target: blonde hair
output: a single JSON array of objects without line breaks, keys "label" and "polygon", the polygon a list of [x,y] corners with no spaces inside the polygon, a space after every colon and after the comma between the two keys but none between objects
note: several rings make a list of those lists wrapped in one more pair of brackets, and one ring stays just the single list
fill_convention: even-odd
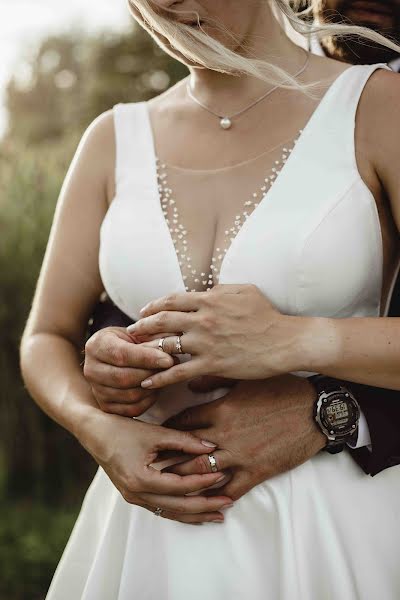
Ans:
[{"label": "blonde hair", "polygon": [[[171,47],[185,57],[191,63],[213,70],[234,75],[250,75],[270,83],[291,89],[295,88],[304,91],[320,83],[301,84],[290,73],[265,59],[249,56],[244,56],[231,50],[201,29],[201,25],[197,29],[175,21],[162,13],[168,13],[172,15],[189,13],[194,20],[194,11],[186,11],[166,9],[159,10],[152,0],[128,0],[128,5],[134,17],[139,12],[142,19],[142,25],[167,53],[174,55]],[[296,0],[293,9],[289,4],[289,0],[271,0],[271,6],[278,18],[286,20],[296,33],[307,38],[314,35],[321,39],[330,36],[342,37],[358,36],[364,40],[369,40],[400,53],[400,46],[388,38],[366,27],[349,25],[342,23],[315,23],[303,19],[312,11],[312,7],[299,12],[300,0]],[[207,19],[207,22],[238,43],[234,35],[219,23]]]}]

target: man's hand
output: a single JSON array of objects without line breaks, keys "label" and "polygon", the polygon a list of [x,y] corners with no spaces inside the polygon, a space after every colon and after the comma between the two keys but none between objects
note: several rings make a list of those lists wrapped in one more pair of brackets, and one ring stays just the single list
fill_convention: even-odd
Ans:
[{"label": "man's hand", "polygon": [[141,382],[150,375],[162,369],[170,367],[174,364],[174,359],[168,354],[163,352],[157,348],[149,348],[142,344],[137,344],[126,332],[126,328],[116,327],[107,327],[96,332],[87,342],[85,348],[84,376],[90,384],[94,395],[100,408],[105,412],[130,417],[136,417],[142,414],[153,405],[157,398],[157,390],[145,390],[140,387]]},{"label": "man's hand", "polygon": [[[326,438],[318,429],[313,419],[313,404],[315,400],[315,391],[312,385],[304,378],[291,375],[282,375],[267,380],[240,382],[224,397],[213,402],[187,409],[175,417],[167,421],[166,425],[176,429],[191,430],[198,438],[211,440],[219,447],[213,454],[217,463],[218,471],[232,472],[232,478],[219,492],[236,500],[258,484],[274,476],[298,466],[316,454],[326,443]],[[208,456],[202,455],[165,470],[183,475],[211,472]]]}]

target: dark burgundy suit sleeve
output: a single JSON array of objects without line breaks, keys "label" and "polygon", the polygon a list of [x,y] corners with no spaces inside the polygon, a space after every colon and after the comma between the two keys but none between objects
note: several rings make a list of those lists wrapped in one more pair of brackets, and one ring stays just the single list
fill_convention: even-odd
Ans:
[{"label": "dark burgundy suit sleeve", "polygon": [[[365,415],[371,436],[372,452],[365,447],[358,449],[349,449],[353,458],[366,473],[372,476],[391,466],[400,464],[400,391],[396,391],[348,382],[348,385],[357,399]],[[103,328],[111,326],[126,327],[133,322],[131,318],[114,305],[110,299],[96,304],[88,329],[88,337],[92,336],[95,332]],[[392,299],[389,315],[400,314],[400,276],[399,278]]]},{"label": "dark burgundy suit sleeve", "polygon": [[352,456],[365,472],[373,476],[385,469],[400,463],[400,392],[396,390],[391,390],[358,384],[349,381],[348,386],[358,400],[366,418],[370,433],[371,439],[372,452],[366,447],[355,449],[350,449]]}]

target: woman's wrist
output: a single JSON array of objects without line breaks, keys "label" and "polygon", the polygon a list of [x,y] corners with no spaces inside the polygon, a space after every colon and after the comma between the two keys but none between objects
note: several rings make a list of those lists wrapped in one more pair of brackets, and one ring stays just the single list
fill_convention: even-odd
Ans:
[{"label": "woman's wrist", "polygon": [[99,430],[106,419],[112,417],[112,416],[104,412],[99,408],[89,405],[82,408],[79,412],[79,416],[76,422],[76,426],[73,432],[74,435],[80,444],[93,456],[97,455],[99,450]]},{"label": "woman's wrist", "polygon": [[298,371],[323,372],[333,364],[340,353],[341,343],[339,334],[335,324],[335,319],[320,317],[289,317],[297,321],[293,324],[295,332],[293,336],[290,360],[292,365],[296,365],[289,371]]}]

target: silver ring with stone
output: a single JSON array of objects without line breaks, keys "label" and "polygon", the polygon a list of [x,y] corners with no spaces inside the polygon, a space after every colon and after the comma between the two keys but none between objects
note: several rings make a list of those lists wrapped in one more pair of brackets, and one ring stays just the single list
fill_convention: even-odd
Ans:
[{"label": "silver ring with stone", "polygon": [[213,473],[218,472],[218,468],[216,460],[214,455],[209,453],[208,458],[210,464],[211,470]]},{"label": "silver ring with stone", "polygon": [[162,509],[158,507],[154,512],[154,515],[158,517],[160,517],[162,515],[163,509]]},{"label": "silver ring with stone", "polygon": [[181,336],[177,336],[176,341],[176,353],[178,354],[182,354],[184,353],[182,347]]},{"label": "silver ring with stone", "polygon": [[164,347],[163,347],[165,339],[167,338],[164,337],[162,338],[160,338],[158,344],[158,348],[162,351],[164,351]]}]

